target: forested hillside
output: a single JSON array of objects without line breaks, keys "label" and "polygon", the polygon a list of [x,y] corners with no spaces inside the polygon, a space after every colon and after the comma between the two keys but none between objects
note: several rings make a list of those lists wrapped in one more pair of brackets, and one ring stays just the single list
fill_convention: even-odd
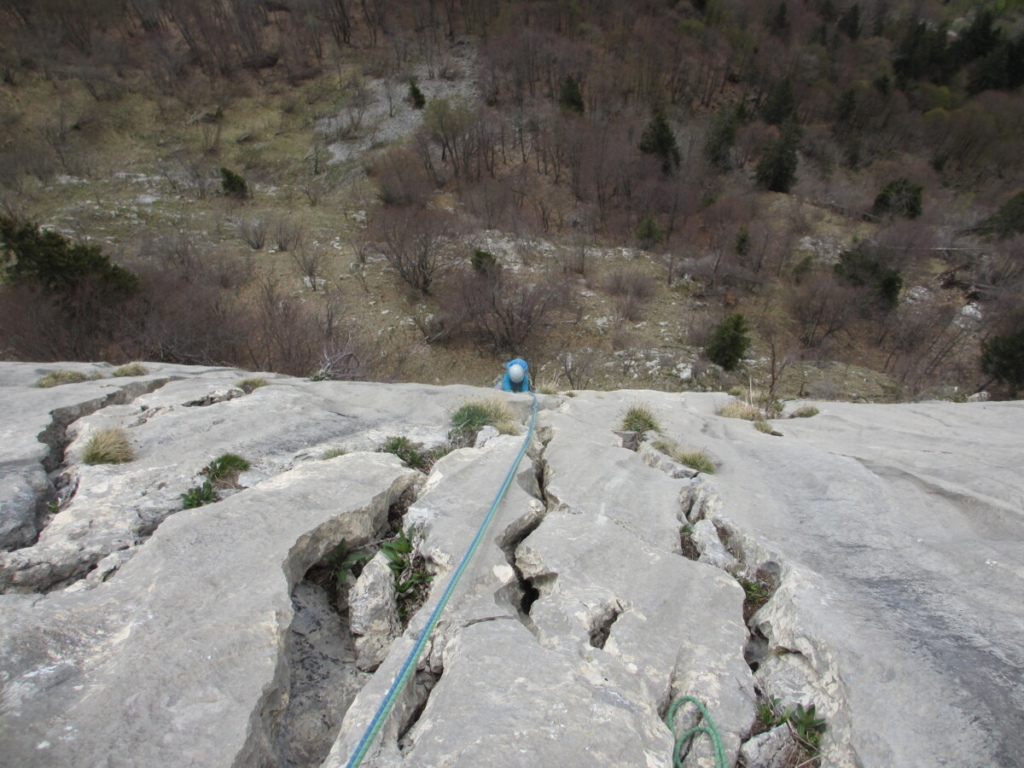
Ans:
[{"label": "forested hillside", "polygon": [[431,0],[0,0],[0,231],[7,260],[0,311],[0,356],[9,359],[141,359],[237,365],[309,375],[484,383],[504,355],[526,354],[549,387],[757,387],[768,401],[782,395],[884,398],[963,397],[981,388],[1004,397],[1024,388],[1024,16],[1017,2],[698,0],[692,2]]}]

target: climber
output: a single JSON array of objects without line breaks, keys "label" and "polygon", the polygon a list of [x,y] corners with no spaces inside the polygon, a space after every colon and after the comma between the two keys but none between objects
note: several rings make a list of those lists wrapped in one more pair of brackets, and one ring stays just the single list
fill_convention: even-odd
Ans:
[{"label": "climber", "polygon": [[527,361],[517,357],[506,364],[506,372],[497,386],[505,392],[529,392],[531,387]]}]

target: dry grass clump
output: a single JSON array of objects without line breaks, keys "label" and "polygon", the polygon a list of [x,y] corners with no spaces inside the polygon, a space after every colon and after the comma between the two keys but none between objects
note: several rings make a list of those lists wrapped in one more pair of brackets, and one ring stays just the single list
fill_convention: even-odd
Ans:
[{"label": "dry grass clump", "polygon": [[74,371],[55,371],[44,376],[36,382],[36,386],[42,388],[49,388],[60,385],[83,382],[92,379],[99,378],[99,375],[88,376],[82,373]]},{"label": "dry grass clump", "polygon": [[113,376],[118,377],[131,377],[148,375],[149,371],[140,362],[133,362],[119,367],[113,372]]},{"label": "dry grass clump", "polygon": [[502,434],[514,435],[519,433],[514,413],[508,404],[500,397],[491,397],[486,399],[469,401],[461,405],[452,416],[451,422],[454,430],[463,434],[474,434],[484,427],[489,425],[493,426]]},{"label": "dry grass clump", "polygon": [[700,472],[707,474],[713,474],[716,469],[714,462],[703,450],[681,450],[675,442],[668,439],[660,438],[651,442],[652,447],[666,454],[676,461]]},{"label": "dry grass clump", "polygon": [[265,378],[261,377],[252,377],[243,379],[237,382],[236,386],[241,389],[247,394],[251,394],[255,389],[266,386],[267,382]]},{"label": "dry grass clump", "polygon": [[790,418],[809,418],[819,414],[820,412],[818,408],[812,405],[804,405],[793,412],[790,416]]},{"label": "dry grass clump", "polygon": [[347,451],[346,449],[339,447],[334,447],[326,450],[321,456],[321,460],[327,460],[346,455]]},{"label": "dry grass clump", "polygon": [[760,418],[753,421],[753,426],[760,432],[766,434],[772,434],[773,428],[771,424],[765,419]]},{"label": "dry grass clump", "polygon": [[113,464],[131,462],[134,458],[134,450],[124,429],[120,428],[112,428],[100,431],[90,436],[83,451],[81,461],[86,464]]},{"label": "dry grass clump", "polygon": [[763,420],[763,415],[761,409],[756,406],[736,400],[733,400],[722,406],[718,411],[718,415],[728,418],[736,418],[752,421]]}]

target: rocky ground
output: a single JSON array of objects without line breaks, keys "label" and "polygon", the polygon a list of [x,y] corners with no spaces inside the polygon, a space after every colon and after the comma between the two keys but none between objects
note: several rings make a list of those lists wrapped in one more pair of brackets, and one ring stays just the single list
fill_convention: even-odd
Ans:
[{"label": "rocky ground", "polygon": [[[674,699],[693,695],[715,721],[729,765],[793,766],[814,756],[797,737],[816,742],[820,766],[1015,765],[1023,749],[1024,610],[1018,599],[1024,574],[1024,483],[1019,472],[1024,403],[878,405],[820,402],[814,417],[776,419],[770,435],[716,413],[728,395],[623,390],[539,396],[535,429],[513,480],[395,708],[363,764],[425,766],[672,765],[673,737],[662,719]],[[487,429],[422,472],[379,450],[391,436],[404,436],[426,449],[448,446],[453,412],[493,392],[475,387],[316,382],[286,377],[224,369],[147,364],[145,376],[113,378],[111,366],[6,364],[0,365],[0,590],[0,752],[8,765],[345,766],[423,628],[527,437],[531,398],[508,396],[520,423],[517,436]],[[403,617],[384,541],[408,530],[431,581],[424,606]],[[206,505],[184,510],[182,497],[206,482],[213,460],[227,452],[246,458],[250,466]],[[123,464],[86,464],[81,460],[93,434],[119,426],[128,434],[135,458]],[[641,435],[623,431],[623,415],[636,404],[650,408],[659,429]],[[669,457],[666,440],[710,458],[717,472],[699,472]],[[41,390],[35,381],[56,369],[79,371],[86,380]],[[710,742],[700,738],[686,748],[686,766],[714,765]],[[341,554],[376,552],[373,561],[341,565]],[[702,718],[688,705],[676,715],[679,729]]]}]

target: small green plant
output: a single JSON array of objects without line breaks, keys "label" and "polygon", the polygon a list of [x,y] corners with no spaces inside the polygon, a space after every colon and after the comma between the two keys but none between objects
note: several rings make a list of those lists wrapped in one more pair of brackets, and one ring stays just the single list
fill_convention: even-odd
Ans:
[{"label": "small green plant", "polygon": [[249,198],[249,191],[247,183],[243,177],[235,172],[225,167],[220,167],[222,192],[226,196],[239,200],[243,200]]},{"label": "small green plant", "polygon": [[334,447],[327,450],[319,457],[323,460],[327,460],[342,456],[347,453],[346,449],[339,447]]},{"label": "small green plant", "polygon": [[208,480],[199,485],[188,489],[185,493],[181,494],[181,498],[185,509],[191,509],[195,508],[218,501],[219,497],[213,486]]},{"label": "small green plant", "polygon": [[91,378],[83,373],[72,371],[55,371],[44,376],[36,382],[36,386],[42,388],[49,388],[60,385],[67,384],[84,382]]},{"label": "small green plant", "polygon": [[758,718],[765,727],[769,729],[773,728],[785,722],[785,718],[780,712],[779,708],[780,700],[776,696],[772,696],[766,699],[759,699],[756,704]]},{"label": "small green plant", "polygon": [[696,450],[678,452],[677,456],[678,460],[683,464],[705,474],[713,474],[716,468],[712,460],[702,451]]},{"label": "small green plant", "polygon": [[816,705],[812,704],[805,709],[802,704],[797,704],[795,708],[786,708],[785,719],[792,727],[798,739],[815,754],[820,747],[821,736],[825,733],[827,726],[825,719],[816,717]]},{"label": "small green plant", "polygon": [[251,394],[254,390],[267,385],[267,382],[265,378],[261,377],[252,377],[239,380],[235,385],[247,394]]},{"label": "small green plant", "polygon": [[647,405],[640,404],[629,407],[623,417],[622,424],[622,429],[626,431],[638,432],[653,431],[659,431],[660,427],[655,419],[653,412]]},{"label": "small green plant", "polygon": [[765,434],[771,434],[773,431],[773,427],[767,420],[760,418],[753,420],[753,427],[758,431]]},{"label": "small green plant", "polygon": [[422,604],[426,597],[428,584],[432,581],[432,575],[426,571],[422,556],[415,553],[414,538],[415,532],[410,528],[406,530],[399,530],[395,538],[382,543],[380,549],[388,560],[388,564],[394,576],[398,602],[399,614],[404,622],[412,612]]},{"label": "small green plant", "polygon": [[134,362],[118,367],[113,373],[113,377],[131,377],[148,375],[148,371],[140,362]]},{"label": "small green plant", "polygon": [[215,459],[202,469],[200,473],[206,476],[208,481],[216,487],[222,488],[237,487],[237,481],[240,473],[249,469],[251,465],[249,461],[235,454],[227,453]]},{"label": "small green plant", "polygon": [[789,418],[809,418],[819,414],[820,410],[816,407],[811,405],[806,405],[800,407],[791,414]]},{"label": "small green plant", "polygon": [[749,606],[751,615],[763,606],[770,598],[774,591],[773,585],[759,579],[752,580],[741,577],[737,579],[745,594],[745,606]]},{"label": "small green plant", "polygon": [[134,457],[134,450],[124,429],[118,428],[112,428],[98,431],[88,439],[82,454],[82,462],[86,464],[112,464],[130,462]]},{"label": "small green plant", "polygon": [[361,567],[368,560],[372,558],[372,553],[358,550],[349,551],[346,541],[342,539],[339,544],[330,551],[324,558],[336,581],[339,588],[345,587],[352,576],[356,575],[356,569]]},{"label": "small green plant", "polygon": [[414,443],[404,436],[393,436],[388,438],[379,450],[383,452],[394,454],[406,465],[414,469],[419,469],[424,465],[425,461],[423,454],[419,452],[423,445]]},{"label": "small green plant", "polygon": [[635,232],[635,236],[639,247],[643,250],[649,250],[660,243],[664,242],[666,236],[664,231],[652,215],[648,215],[640,224]]}]

